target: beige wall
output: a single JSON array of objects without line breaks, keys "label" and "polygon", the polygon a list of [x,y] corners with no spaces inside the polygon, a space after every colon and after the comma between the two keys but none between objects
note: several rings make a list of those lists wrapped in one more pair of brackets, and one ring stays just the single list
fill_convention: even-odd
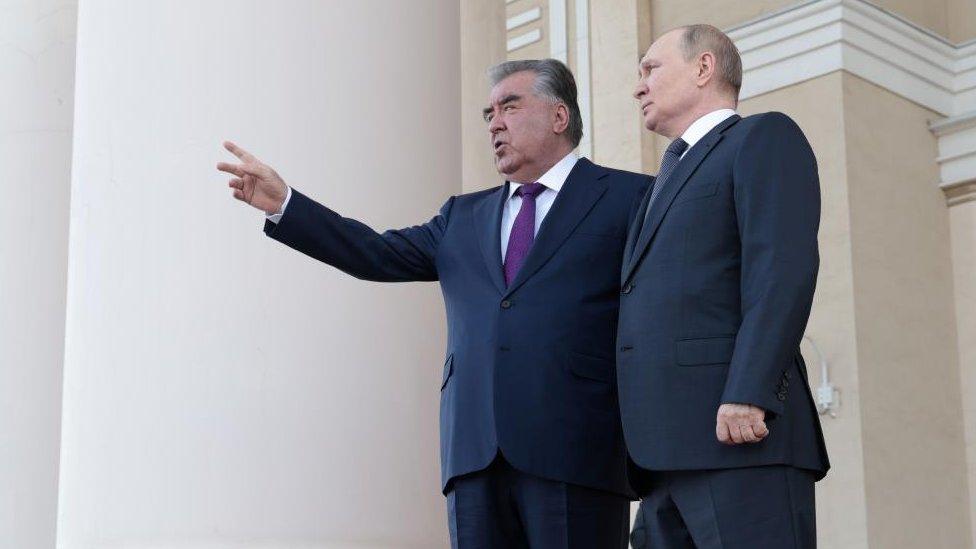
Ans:
[{"label": "beige wall", "polygon": [[708,23],[720,28],[728,28],[795,4],[794,0],[706,0],[691,2],[684,0],[651,0],[651,6],[653,29],[653,35],[657,37],[668,30],[678,26],[696,23]]},{"label": "beige wall", "polygon": [[[507,33],[508,38],[513,38],[524,33],[534,30],[539,30],[541,34],[541,40],[506,54],[508,59],[536,59],[550,57],[549,26],[549,9],[547,0],[516,0],[509,4],[504,4],[504,0],[495,4],[504,5],[505,17],[510,17],[537,6],[541,8],[541,17],[535,21],[513,29]],[[483,0],[472,0],[478,2]]]},{"label": "beige wall", "polygon": [[[734,0],[706,0],[694,2],[679,0],[655,0],[650,3],[652,13],[654,37],[676,26],[699,22],[707,22],[721,28],[729,28],[762,16],[798,4],[796,0],[753,0],[745,2]],[[968,0],[873,0],[872,3],[954,43],[960,43],[976,38],[976,2]]]},{"label": "beige wall", "polygon": [[[655,37],[675,26],[705,21],[720,28],[729,28],[770,13],[798,4],[797,0],[707,0],[692,2],[681,0],[652,0],[651,4],[653,15],[653,29]],[[976,7],[972,0],[872,0],[873,4],[898,15],[914,24],[955,42],[960,42],[976,37]]]},{"label": "beige wall", "polygon": [[958,43],[976,39],[976,3],[972,0],[947,0],[948,24],[948,37],[951,42]]},{"label": "beige wall", "polygon": [[[848,176],[851,194],[851,223],[856,327],[869,533],[872,545],[879,547],[967,547],[970,543],[967,488],[948,213],[944,194],[938,187],[937,146],[926,124],[937,115],[856,77],[846,74],[843,82]],[[919,501],[939,512],[919,512]]]},{"label": "beige wall", "polygon": [[645,154],[645,149],[653,151],[654,137],[644,130],[637,104],[632,95],[636,82],[638,61],[651,43],[650,24],[651,15],[646,2],[638,0],[590,0],[590,18],[591,41],[593,101],[593,160],[598,163],[632,171],[642,171],[645,157],[654,158],[654,153]]},{"label": "beige wall", "polygon": [[948,10],[949,4],[956,0],[871,0],[872,3],[942,37],[949,38],[949,15]]},{"label": "beige wall", "polygon": [[489,86],[486,71],[488,67],[505,60],[506,41],[505,28],[506,11],[504,3],[494,0],[465,0],[460,3],[460,13],[462,38],[460,42],[461,84],[461,112],[462,186],[464,193],[497,185],[500,179],[494,167],[493,156],[486,124],[482,117],[482,110],[487,104]]}]

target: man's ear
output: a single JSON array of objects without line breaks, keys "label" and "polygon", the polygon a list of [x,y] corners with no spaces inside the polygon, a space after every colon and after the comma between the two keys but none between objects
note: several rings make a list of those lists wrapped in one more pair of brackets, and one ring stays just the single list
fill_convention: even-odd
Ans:
[{"label": "man's ear", "polygon": [[559,134],[565,132],[569,124],[570,115],[569,114],[568,108],[564,103],[560,102],[555,105],[553,120],[553,129],[554,133]]},{"label": "man's ear", "polygon": [[716,62],[714,54],[710,51],[706,51],[699,55],[698,62],[698,68],[697,83],[699,87],[705,86],[711,79],[715,72],[716,66]]}]

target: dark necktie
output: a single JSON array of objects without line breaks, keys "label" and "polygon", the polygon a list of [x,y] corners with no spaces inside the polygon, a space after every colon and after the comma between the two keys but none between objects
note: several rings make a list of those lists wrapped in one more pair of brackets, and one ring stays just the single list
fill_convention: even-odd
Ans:
[{"label": "dark necktie", "polygon": [[649,214],[655,201],[667,183],[669,177],[674,170],[680,160],[681,156],[688,147],[688,143],[679,137],[673,141],[667,148],[662,158],[661,166],[652,191],[644,217],[644,224],[646,225]]},{"label": "dark necktie", "polygon": [[522,185],[515,191],[515,195],[522,197],[522,203],[519,211],[515,219],[510,233],[504,261],[504,273],[506,285],[511,285],[523,263],[534,241],[535,225],[536,197],[547,187],[537,182]]}]

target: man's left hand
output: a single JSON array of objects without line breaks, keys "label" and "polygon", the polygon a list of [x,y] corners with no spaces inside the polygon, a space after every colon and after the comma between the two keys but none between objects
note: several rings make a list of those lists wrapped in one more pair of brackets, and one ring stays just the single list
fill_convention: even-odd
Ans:
[{"label": "man's left hand", "polygon": [[765,410],[759,407],[748,404],[726,403],[721,405],[717,413],[716,432],[718,440],[724,444],[733,445],[759,442],[769,435],[769,431],[765,422]]}]

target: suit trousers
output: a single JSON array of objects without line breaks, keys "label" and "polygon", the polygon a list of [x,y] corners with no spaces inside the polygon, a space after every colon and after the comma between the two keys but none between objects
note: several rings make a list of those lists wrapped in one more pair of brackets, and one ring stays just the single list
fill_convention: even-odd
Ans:
[{"label": "suit trousers", "polygon": [[454,479],[446,497],[452,549],[627,549],[630,501],[625,496],[533,476],[516,470],[499,454],[488,468]]},{"label": "suit trousers", "polygon": [[643,497],[631,537],[633,549],[811,549],[816,548],[815,503],[814,490],[815,476],[813,472],[784,465],[697,471],[644,472],[644,479],[650,491]]}]

